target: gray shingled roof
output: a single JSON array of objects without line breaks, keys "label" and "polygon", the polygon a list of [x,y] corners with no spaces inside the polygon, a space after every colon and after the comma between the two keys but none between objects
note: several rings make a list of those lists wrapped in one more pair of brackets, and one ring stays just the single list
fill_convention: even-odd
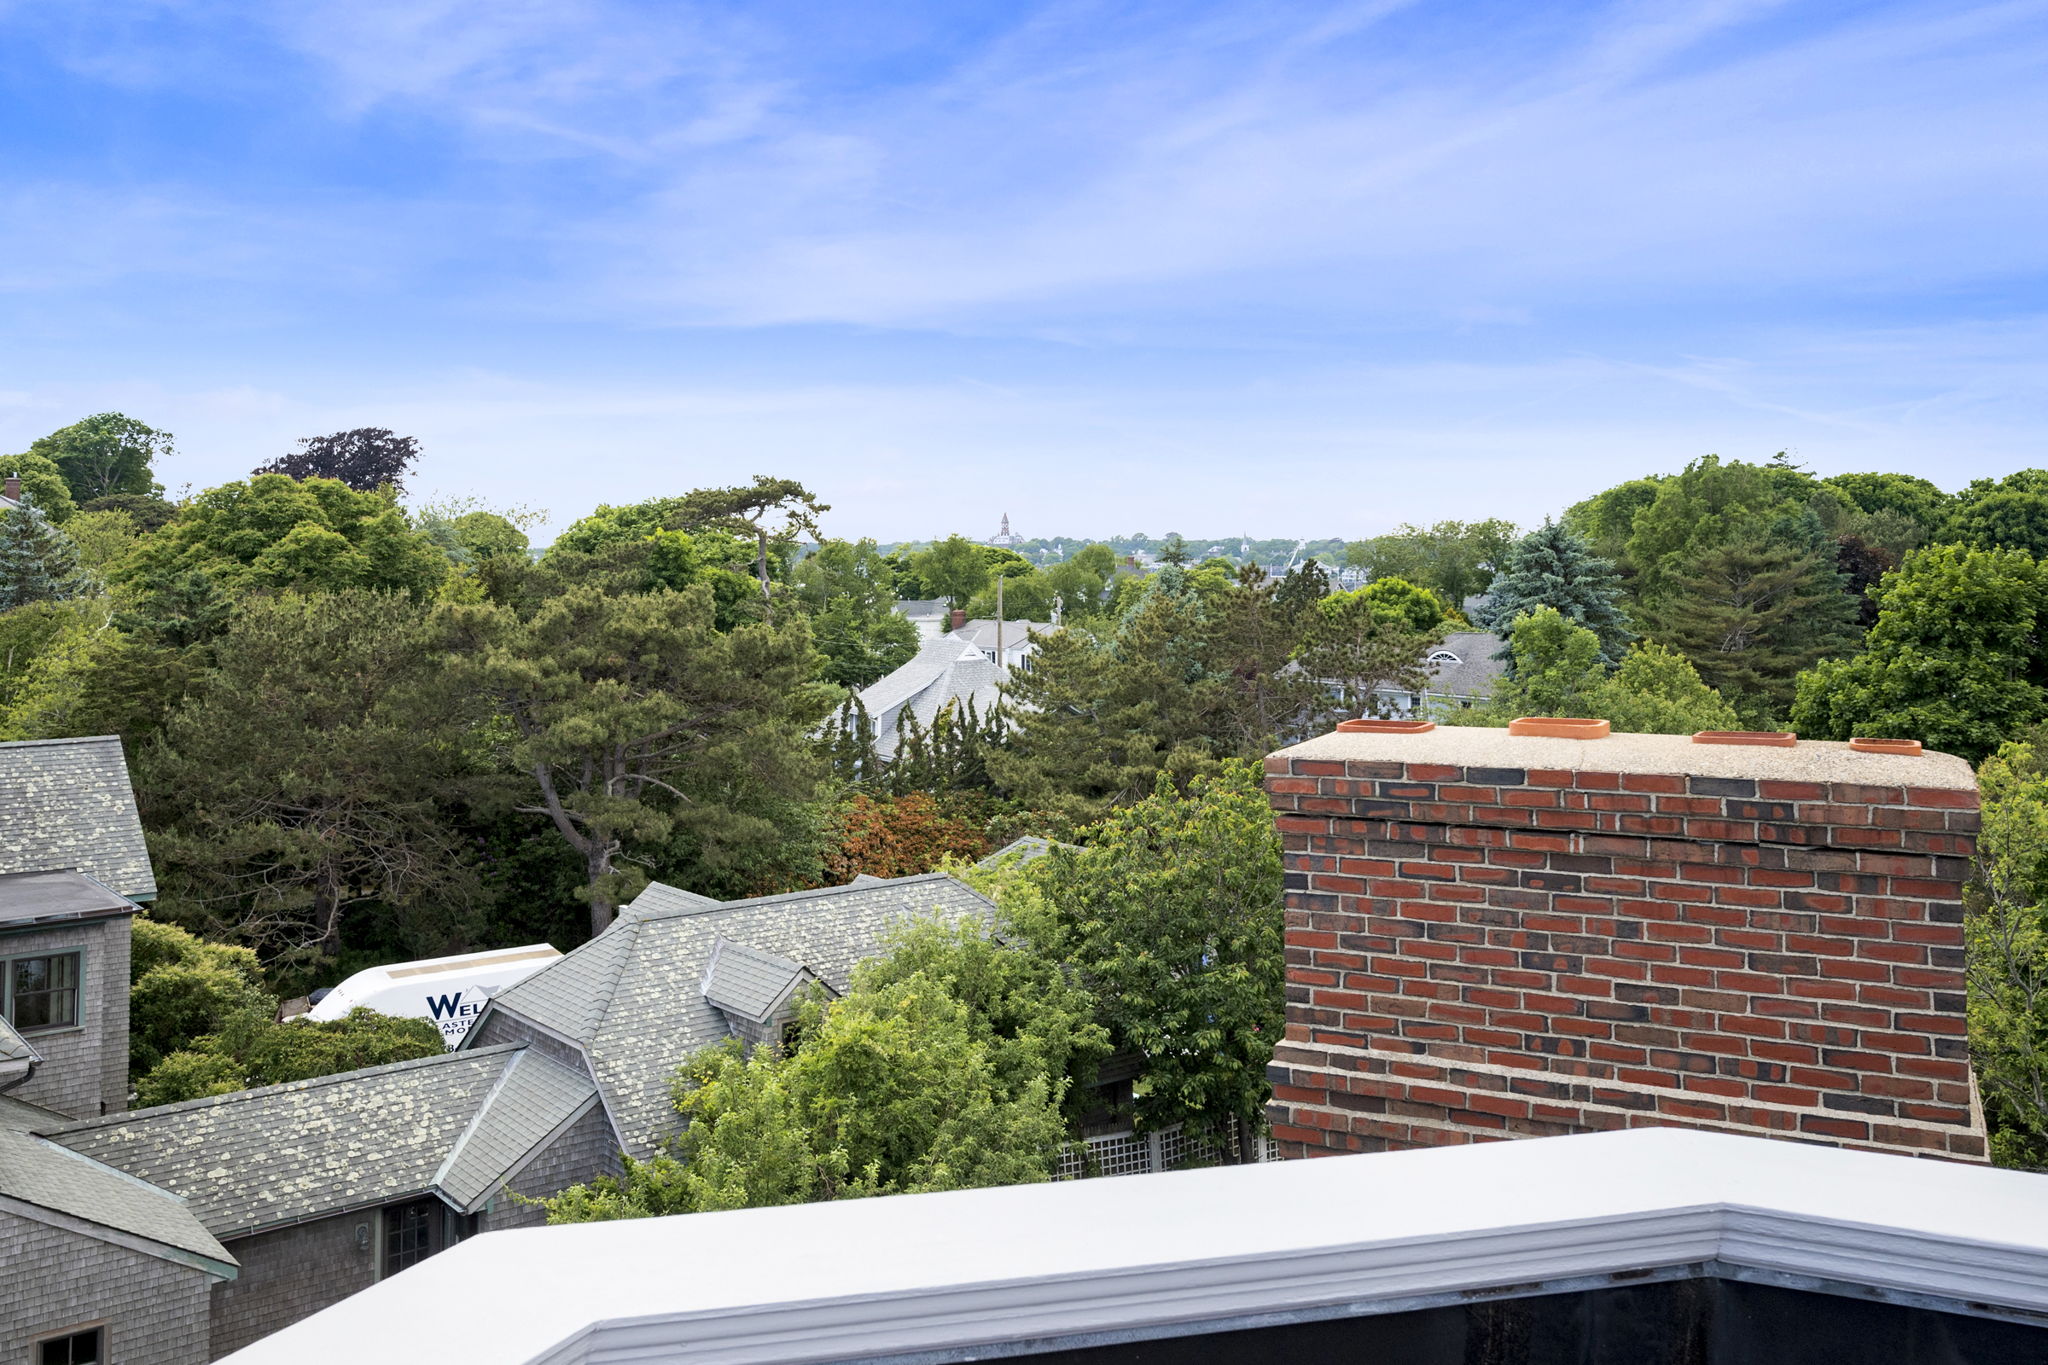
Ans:
[{"label": "gray shingled roof", "polygon": [[0,1195],[155,1244],[170,1258],[189,1264],[195,1258],[222,1278],[232,1278],[237,1263],[181,1198],[31,1133],[27,1128],[51,1116],[27,1104],[0,1103]]},{"label": "gray shingled roof", "polygon": [[1000,699],[999,685],[1009,677],[1008,670],[985,658],[975,646],[955,635],[944,634],[925,642],[917,655],[858,694],[875,727],[876,753],[885,759],[894,754],[899,716],[907,709],[927,728],[949,701],[973,701],[978,713],[985,716]]},{"label": "gray shingled roof", "polygon": [[4,1019],[0,1019],[0,1063],[8,1063],[38,1060],[38,1054]]},{"label": "gray shingled roof", "polygon": [[101,737],[0,743],[0,810],[8,814],[0,823],[0,873],[73,869],[85,872],[122,895],[137,900],[153,899],[156,889],[119,737]]},{"label": "gray shingled roof", "polygon": [[[433,1191],[447,1170],[471,1193],[490,1183],[491,1165],[550,1114],[559,1113],[568,1084],[550,1073],[563,1069],[540,1058],[518,1063],[522,1047],[504,1044],[170,1105],[45,1130],[51,1139],[184,1197],[214,1235],[230,1238],[295,1221]],[[525,1073],[504,1099],[505,1129],[488,1133],[476,1122],[501,1091],[509,1070]]]},{"label": "gray shingled roof", "polygon": [[686,1057],[729,1036],[726,1018],[702,993],[716,942],[721,939],[805,965],[834,992],[845,992],[853,965],[877,952],[890,929],[923,916],[988,918],[995,908],[984,897],[944,874],[932,873],[870,885],[837,887],[650,914],[624,916],[598,937],[491,999],[485,1012],[503,1011],[584,1046],[627,1152],[644,1158],[677,1126],[669,1090],[674,1070]]},{"label": "gray shingled roof", "polygon": [[764,1023],[807,974],[805,965],[778,954],[768,953],[721,937],[714,941],[711,961],[701,987],[706,1000],[727,1014],[756,1023]]},{"label": "gray shingled roof", "polygon": [[959,628],[949,632],[949,637],[970,644],[983,651],[995,651],[999,632],[1005,652],[1026,644],[1030,633],[1048,634],[1055,628],[1051,623],[1012,619],[999,623],[992,618],[975,618],[967,621]]},{"label": "gray shingled roof", "polygon": [[0,923],[12,924],[87,919],[136,913],[136,904],[84,873],[65,871],[0,873]]},{"label": "gray shingled roof", "polygon": [[623,913],[641,914],[715,907],[722,903],[713,898],[657,882],[648,885]]},{"label": "gray shingled roof", "polygon": [[596,1089],[587,1077],[530,1050],[516,1055],[437,1173],[434,1186],[450,1201],[467,1213],[481,1208],[532,1153],[597,1102]]},{"label": "gray shingled roof", "polygon": [[1438,649],[1448,651],[1458,659],[1457,663],[1432,664],[1429,691],[1458,698],[1487,699],[1492,697],[1507,669],[1506,661],[1494,657],[1501,649],[1501,640],[1490,632],[1454,632],[1446,635]]},{"label": "gray shingled roof", "polygon": [[[993,870],[1013,858],[1020,862],[1030,862],[1049,854],[1055,845],[1054,841],[1038,836],[1022,836],[978,861],[975,867]],[[1074,848],[1078,846],[1065,844],[1060,846]]]}]

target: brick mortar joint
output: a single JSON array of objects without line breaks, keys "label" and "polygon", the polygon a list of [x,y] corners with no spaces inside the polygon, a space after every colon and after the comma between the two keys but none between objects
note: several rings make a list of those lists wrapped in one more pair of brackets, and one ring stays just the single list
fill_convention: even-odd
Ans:
[{"label": "brick mortar joint", "polygon": [[[1362,1116],[1387,1124],[1494,1140],[1516,1140],[1513,1135],[1501,1130],[1405,1114],[1396,1116]],[[1867,1138],[1840,1140],[1853,1147],[1909,1156],[1988,1163],[1988,1158],[1963,1157],[1944,1148],[1938,1151]],[[1674,1120],[1665,1117],[1659,1124],[1630,1126],[1670,1126],[1723,1132],[1739,1136],[1766,1136],[1782,1138],[1787,1135],[1761,1126],[1699,1119]],[[1297,1101],[1273,1101],[1268,1104],[1269,1119],[1275,1109],[1288,1118],[1303,1112],[1325,1114],[1349,1122],[1361,1116],[1349,1109]],[[1594,1103],[1578,1106],[1585,1111],[1612,1114],[1626,1118],[1641,1118],[1640,1111]],[[1566,1127],[1575,1126],[1563,1119],[1531,1120]],[[1958,1129],[1941,1130],[1948,1135],[1976,1136]],[[1333,1131],[1349,1132],[1348,1126]],[[1797,1140],[1816,1141],[1808,1136]]]},{"label": "brick mortar joint", "polygon": [[[1749,1098],[1737,1099],[1708,1092],[1612,1079],[1586,1077],[1545,1069],[1518,1068],[1495,1063],[1452,1061],[1427,1053],[1400,1053],[1321,1042],[1288,1041],[1287,1046],[1337,1055],[1424,1064],[1447,1070],[1462,1070],[1509,1079],[1536,1080],[1604,1088],[1695,1103],[1742,1104],[1779,1113],[1866,1122],[1875,1116],[1811,1106],[1802,1106]],[[1964,1124],[1940,1123],[1888,1115],[1882,1120],[1889,1125],[1937,1134],[1985,1136],[1985,1128],[1973,1081],[1969,1121]],[[1380,1077],[1383,1073],[1364,1073],[1288,1061],[1275,1064],[1319,1075]],[[1545,1101],[1541,1097],[1519,1096],[1532,1102],[1562,1103],[1620,1113],[1639,1112],[1619,1106],[1609,1106],[1593,1100]],[[1431,1083],[1387,1074],[1390,1083]],[[1443,1082],[1449,1088],[1461,1088],[1450,1082]]]}]

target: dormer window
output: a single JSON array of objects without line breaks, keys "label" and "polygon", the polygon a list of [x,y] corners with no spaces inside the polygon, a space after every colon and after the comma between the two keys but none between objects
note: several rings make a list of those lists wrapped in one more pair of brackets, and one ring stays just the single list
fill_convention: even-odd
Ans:
[{"label": "dormer window", "polygon": [[1457,665],[1462,664],[1462,659],[1453,652],[1443,649],[1438,649],[1430,653],[1427,657],[1427,662],[1438,665]]}]

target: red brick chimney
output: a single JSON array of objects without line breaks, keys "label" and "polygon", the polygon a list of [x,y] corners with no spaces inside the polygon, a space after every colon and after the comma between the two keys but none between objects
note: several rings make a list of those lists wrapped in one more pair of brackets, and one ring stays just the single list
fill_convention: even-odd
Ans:
[{"label": "red brick chimney", "polygon": [[21,482],[18,473],[11,473],[5,476],[4,485],[0,485],[0,493],[10,500],[16,502],[21,501],[22,491]]},{"label": "red brick chimney", "polygon": [[1687,737],[1526,738],[1494,729],[1439,727],[1425,733],[1335,733],[1274,754],[1265,762],[1287,866],[1287,1031],[1273,1064],[1272,1131],[1283,1155],[1301,1156],[1671,1124],[1979,1161],[1986,1158],[1985,1128],[1968,1069],[1961,892],[1978,825],[1976,784],[1967,763],[1948,755],[1895,756],[1810,740],[1786,747],[1692,743]]},{"label": "red brick chimney", "polygon": [[963,628],[967,618],[963,608],[952,608],[950,615],[950,621],[949,630],[956,631]]}]

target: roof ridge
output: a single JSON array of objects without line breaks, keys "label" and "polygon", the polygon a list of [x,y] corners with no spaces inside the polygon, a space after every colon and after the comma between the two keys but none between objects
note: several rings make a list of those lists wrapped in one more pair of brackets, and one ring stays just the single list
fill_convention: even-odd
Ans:
[{"label": "roof ridge", "polygon": [[0,750],[24,747],[93,743],[108,741],[121,742],[121,735],[105,735],[22,740],[0,741]]},{"label": "roof ridge", "polygon": [[593,1035],[607,1017],[621,978],[625,974],[640,927],[646,920],[640,916],[629,920],[615,920],[614,931],[621,923],[625,926],[621,942],[613,951],[616,966],[608,972],[601,994],[594,993],[591,1002],[592,1011],[587,1016],[587,1031]]},{"label": "roof ridge", "polygon": [[137,1119],[244,1102],[257,1097],[292,1091],[301,1091],[353,1081],[367,1076],[393,1073],[446,1063],[458,1058],[496,1055],[521,1050],[525,1043],[504,1043],[457,1051],[446,1051],[436,1055],[237,1091],[121,1112],[34,1130],[38,1135],[54,1137],[112,1127]]},{"label": "roof ridge", "polygon": [[529,1056],[526,1044],[517,1044],[518,1053],[510,1059],[481,1098],[474,1112],[451,1145],[448,1153],[430,1180],[430,1187],[439,1192],[450,1170],[489,1111],[494,1100],[504,1089],[515,1071]]},{"label": "roof ridge", "polygon": [[809,899],[851,892],[875,892],[884,888],[937,879],[959,881],[946,872],[934,871],[897,878],[881,879],[880,886],[873,882],[857,884],[851,882],[841,885],[780,893],[705,906],[651,912],[637,916],[633,922],[637,925],[672,918],[706,916],[729,910],[746,909],[793,899]]}]

